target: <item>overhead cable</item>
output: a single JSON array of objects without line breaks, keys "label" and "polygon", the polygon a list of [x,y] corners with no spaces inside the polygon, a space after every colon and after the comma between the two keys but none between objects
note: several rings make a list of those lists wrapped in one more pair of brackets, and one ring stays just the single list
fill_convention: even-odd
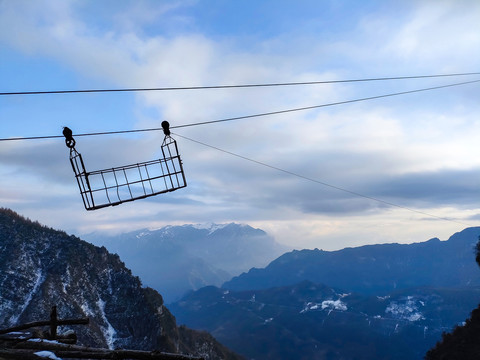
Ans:
[{"label": "overhead cable", "polygon": [[427,75],[409,76],[387,77],[352,79],[317,81],[291,82],[269,83],[246,84],[230,85],[195,86],[177,87],[167,87],[145,88],[131,88],[109,89],[91,89],[69,90],[57,90],[35,91],[0,92],[0,96],[31,95],[64,94],[93,93],[129,92],[163,91],[197,90],[218,89],[244,88],[263,87],[293,86],[304,85],[332,84],[341,83],[366,82],[376,81],[399,80],[420,79],[429,78],[448,77],[465,76],[480,75],[480,72],[471,72],[467,73],[461,73],[441,74]]},{"label": "overhead cable", "polygon": [[219,120],[215,120],[190,124],[181,125],[175,126],[170,127],[172,128],[178,128],[201,125],[222,122],[245,119],[249,118],[267,116],[307,110],[351,103],[371,100],[408,94],[427,91],[444,88],[457,86],[480,82],[480,80],[475,80],[471,81],[465,82],[426,88],[407,91],[374,96],[343,101],[311,106],[297,108],[250,115],[228,118]]},{"label": "overhead cable", "polygon": [[[325,107],[340,105],[377,99],[415,93],[428,91],[445,88],[458,86],[480,82],[480,79],[464,82],[425,88],[412,90],[368,97],[342,101],[318,105],[296,108],[269,112],[222,119],[187,124],[172,126],[170,126],[170,129],[189,127],[224,122],[259,117],[283,114],[286,113],[302,111]],[[131,130],[109,131],[105,132],[87,133],[75,134],[75,136],[88,136],[105,135],[156,131],[163,131],[163,128],[158,128],[136,129]],[[60,135],[51,135],[49,136],[17,137],[9,138],[0,138],[0,141],[31,140],[42,139],[64,138]]]},{"label": "overhead cable", "polygon": [[253,159],[228,151],[193,139],[176,133],[174,135],[190,141],[213,149],[254,163],[293,176],[318,184],[356,196],[384,204],[389,206],[398,208],[437,219],[451,222],[467,226],[472,226],[472,225],[458,221],[424,212],[400,205],[374,197],[366,195],[340,187],[309,177],[287,170]]}]

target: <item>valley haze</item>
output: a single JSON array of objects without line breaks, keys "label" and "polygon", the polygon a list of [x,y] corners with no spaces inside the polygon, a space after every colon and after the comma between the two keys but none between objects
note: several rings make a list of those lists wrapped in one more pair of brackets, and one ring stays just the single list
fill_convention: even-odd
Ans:
[{"label": "valley haze", "polygon": [[81,238],[99,246],[104,246],[112,252],[117,253],[131,270],[141,278],[144,285],[152,287],[160,292],[167,303],[177,300],[188,291],[196,290],[207,285],[214,285],[219,286],[233,277],[249,270],[253,267],[265,267],[274,259],[291,249],[278,243],[270,236],[261,229],[254,229],[250,225],[231,223],[227,224],[217,224],[168,226],[155,230],[144,229],[114,236],[106,236],[94,233]]}]

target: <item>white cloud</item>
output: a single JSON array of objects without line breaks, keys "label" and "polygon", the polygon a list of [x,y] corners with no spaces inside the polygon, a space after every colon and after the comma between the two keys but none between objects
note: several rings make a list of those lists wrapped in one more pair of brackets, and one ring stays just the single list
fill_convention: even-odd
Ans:
[{"label": "white cloud", "polygon": [[444,71],[451,71],[457,69],[464,69],[475,68],[478,63],[473,58],[463,56],[480,47],[480,35],[473,25],[478,22],[480,15],[480,8],[478,2],[472,1],[424,1],[420,5],[406,23],[402,25],[389,44],[388,49],[398,56],[409,62],[417,62],[422,64],[443,65],[439,68]]},{"label": "white cloud", "polygon": [[[383,8],[367,16],[363,14],[341,32],[324,37],[314,33],[284,32],[274,37],[257,39],[255,45],[240,48],[234,37],[217,39],[200,32],[164,32],[149,29],[159,22],[192,22],[191,14],[182,17],[182,6],[194,6],[194,2],[169,2],[161,6],[154,2],[131,2],[109,17],[105,8],[101,12],[103,19],[87,13],[93,4],[72,1],[4,2],[0,3],[0,41],[32,57],[47,57],[78,73],[83,81],[122,87],[148,87],[303,81],[359,77],[471,70],[478,66],[479,36],[474,30],[480,7],[473,1],[468,9],[449,1],[412,3],[403,6],[399,16]],[[232,152],[317,180],[367,195],[391,198],[408,207],[414,201],[404,187],[407,180],[426,186],[425,175],[434,171],[452,182],[451,187],[461,192],[462,183],[453,176],[453,169],[464,170],[467,177],[480,168],[480,159],[473,154],[480,124],[475,114],[478,85],[467,88],[448,90],[217,124],[174,130],[179,133]],[[354,242],[385,239],[393,240],[409,220],[404,211],[387,209],[383,205],[255,164],[177,137],[189,184],[187,189],[154,199],[99,212],[96,216],[83,213],[79,194],[67,195],[67,188],[75,187],[66,149],[62,142],[0,147],[1,174],[26,174],[20,183],[27,189],[30,181],[35,180],[33,188],[25,191],[30,202],[37,205],[53,200],[40,215],[54,226],[80,230],[143,227],[153,224],[235,221],[248,222],[271,231],[285,242],[291,237],[305,237],[304,244],[313,244],[315,239],[338,238],[359,233]],[[88,119],[70,126],[103,130],[135,127],[159,127],[162,118],[175,125],[323,104],[437,85],[438,81],[415,81],[250,89],[139,93],[135,95],[136,119]],[[83,154],[87,168],[96,169],[148,160],[158,151],[162,135],[157,133],[132,137],[77,139],[77,149]],[[447,199],[420,193],[418,203],[426,210],[460,218],[475,215],[452,197]],[[417,229],[402,233],[403,240],[435,233],[435,225],[414,219]],[[26,215],[35,218],[36,210],[23,204],[21,208]],[[7,184],[12,193],[22,197],[18,184]],[[2,194],[7,204],[21,204],[20,200]],[[65,209],[56,207],[63,196]],[[447,223],[441,228],[450,231],[453,224]],[[98,25],[108,17],[110,26]],[[47,123],[50,118],[38,114]],[[396,185],[389,188],[386,181]]]}]

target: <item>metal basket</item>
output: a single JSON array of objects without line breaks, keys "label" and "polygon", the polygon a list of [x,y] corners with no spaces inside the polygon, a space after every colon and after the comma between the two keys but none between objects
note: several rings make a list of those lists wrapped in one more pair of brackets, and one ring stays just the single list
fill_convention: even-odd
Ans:
[{"label": "metal basket", "polygon": [[76,151],[74,137],[67,137],[64,130],[67,145],[70,149],[70,160],[86,210],[93,210],[141,199],[176,190],[187,186],[182,164],[176,142],[169,134],[165,136],[161,149],[163,157],[155,160],[107,169],[87,172],[81,154]]}]

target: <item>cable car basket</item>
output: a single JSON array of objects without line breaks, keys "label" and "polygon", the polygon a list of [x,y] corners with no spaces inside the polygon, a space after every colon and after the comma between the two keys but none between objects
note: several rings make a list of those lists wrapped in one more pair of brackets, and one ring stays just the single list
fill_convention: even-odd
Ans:
[{"label": "cable car basket", "polygon": [[93,210],[141,199],[176,190],[187,186],[182,164],[176,142],[170,135],[168,122],[164,121],[162,125],[165,135],[164,141],[161,146],[162,158],[150,161],[123,166],[94,171],[86,171],[82,156],[75,148],[75,141],[69,128],[65,127],[63,133],[65,137],[66,144],[70,149],[70,160],[86,210]]}]

